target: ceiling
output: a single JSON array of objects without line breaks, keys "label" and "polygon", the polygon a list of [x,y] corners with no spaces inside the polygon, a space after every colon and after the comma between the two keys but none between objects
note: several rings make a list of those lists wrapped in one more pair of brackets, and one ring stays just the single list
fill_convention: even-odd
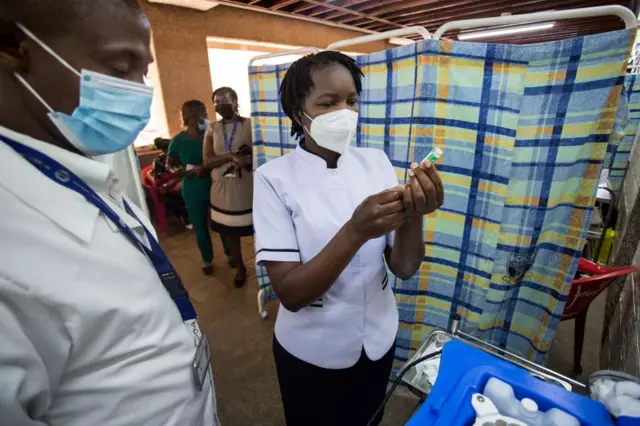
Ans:
[{"label": "ceiling", "polygon": [[[422,26],[433,32],[444,23],[454,20],[473,19],[499,16],[505,13],[512,15],[545,11],[609,5],[620,5],[634,10],[639,0],[623,0],[619,1],[605,0],[331,0],[327,1],[309,0],[228,0],[221,2],[265,11],[283,13],[303,19],[321,20],[328,24],[353,27],[370,32],[382,32],[417,25]],[[552,28],[542,31],[483,38],[477,41],[511,43],[529,43],[553,40],[616,30],[624,28],[622,21],[616,17],[601,17],[596,18],[556,21]],[[457,38],[457,32],[445,33],[444,38]]]}]

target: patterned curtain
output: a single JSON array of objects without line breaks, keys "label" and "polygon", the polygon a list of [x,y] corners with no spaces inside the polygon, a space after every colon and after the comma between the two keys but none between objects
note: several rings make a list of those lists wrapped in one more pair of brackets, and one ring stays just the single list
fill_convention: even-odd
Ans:
[{"label": "patterned curtain", "polygon": [[[397,343],[396,368],[406,361],[434,327],[447,328],[453,313],[461,314],[463,330],[534,360],[544,361],[584,244],[599,176],[623,86],[623,74],[635,32],[627,30],[562,41],[523,46],[429,40],[357,58],[365,73],[356,145],[383,149],[391,159],[400,182],[404,182],[409,163],[420,160],[436,145],[445,152],[437,164],[445,187],[445,204],[439,211],[425,218],[426,256],[418,273],[408,281],[393,281],[401,319]],[[289,65],[250,67],[255,164],[259,165],[296,147],[289,135],[290,124],[278,104],[278,87]],[[270,291],[267,276],[258,268],[259,284]]]},{"label": "patterned curtain", "polygon": [[623,139],[612,141],[609,147],[608,157],[610,157],[610,161],[604,164],[610,168],[609,177],[609,181],[613,190],[618,191],[620,190],[628,164],[629,156],[640,125],[640,81],[638,81],[639,74],[630,74],[625,76],[624,83],[624,96],[621,97],[616,120],[619,124],[620,129],[624,135]]}]

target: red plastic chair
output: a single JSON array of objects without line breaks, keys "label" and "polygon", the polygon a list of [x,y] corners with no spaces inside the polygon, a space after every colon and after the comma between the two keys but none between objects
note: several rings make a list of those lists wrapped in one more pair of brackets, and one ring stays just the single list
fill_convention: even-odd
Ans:
[{"label": "red plastic chair", "polygon": [[591,302],[617,278],[636,272],[638,268],[633,266],[627,267],[612,267],[602,266],[581,257],[578,269],[578,273],[591,275],[574,280],[570,289],[562,316],[561,321],[575,319],[574,352],[573,368],[574,372],[578,374],[582,373],[581,358],[584,340],[585,327],[587,312]]},{"label": "red plastic chair", "polygon": [[167,232],[166,210],[164,205],[160,200],[158,191],[156,185],[155,179],[153,175],[153,163],[143,168],[141,172],[141,178],[143,186],[149,193],[152,200],[156,225],[156,228],[160,235],[166,236]]}]

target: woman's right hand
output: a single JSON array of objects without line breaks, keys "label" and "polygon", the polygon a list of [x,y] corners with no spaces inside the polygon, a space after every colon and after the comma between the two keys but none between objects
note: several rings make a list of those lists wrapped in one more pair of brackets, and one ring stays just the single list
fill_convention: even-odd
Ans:
[{"label": "woman's right hand", "polygon": [[401,226],[405,217],[403,198],[403,191],[402,187],[396,187],[371,196],[365,199],[356,209],[348,223],[358,239],[364,242],[383,236],[395,230]]},{"label": "woman's right hand", "polygon": [[231,156],[231,160],[234,165],[237,169],[240,169],[247,166],[249,163],[249,157],[244,155],[232,154]]}]

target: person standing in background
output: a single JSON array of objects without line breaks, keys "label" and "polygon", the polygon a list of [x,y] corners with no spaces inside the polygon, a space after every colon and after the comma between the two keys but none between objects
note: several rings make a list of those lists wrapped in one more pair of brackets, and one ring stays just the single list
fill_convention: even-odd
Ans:
[{"label": "person standing in background", "polygon": [[0,7],[0,155],[3,161],[0,177],[0,424],[10,426],[129,426],[152,425],[175,426],[219,426],[207,339],[199,331],[195,312],[174,268],[161,248],[149,219],[123,192],[110,166],[92,157],[127,150],[149,121],[153,89],[142,83],[152,58],[150,26],[142,7],[134,0],[1,0]]},{"label": "person standing in background", "polygon": [[253,235],[252,203],[253,199],[253,177],[251,164],[252,150],[251,120],[238,115],[238,96],[232,88],[222,87],[213,92],[213,103],[222,120],[209,126],[205,140],[203,157],[205,167],[212,170],[213,183],[211,187],[210,205],[211,225],[213,230],[228,238],[233,266],[237,268],[235,287],[242,287],[246,281],[247,270],[242,258],[241,237]]},{"label": "person standing in background", "polygon": [[[203,166],[203,144],[205,132],[208,125],[207,112],[204,103],[198,100],[191,100],[184,103],[181,108],[183,124],[186,129],[173,138],[168,150],[167,166],[182,178],[182,195],[185,202],[190,221],[194,229],[203,264],[202,269],[205,275],[213,275],[213,254],[212,242],[208,224],[209,196],[211,185],[210,171]],[[229,251],[223,234],[221,238],[225,253],[229,257]]]}]

